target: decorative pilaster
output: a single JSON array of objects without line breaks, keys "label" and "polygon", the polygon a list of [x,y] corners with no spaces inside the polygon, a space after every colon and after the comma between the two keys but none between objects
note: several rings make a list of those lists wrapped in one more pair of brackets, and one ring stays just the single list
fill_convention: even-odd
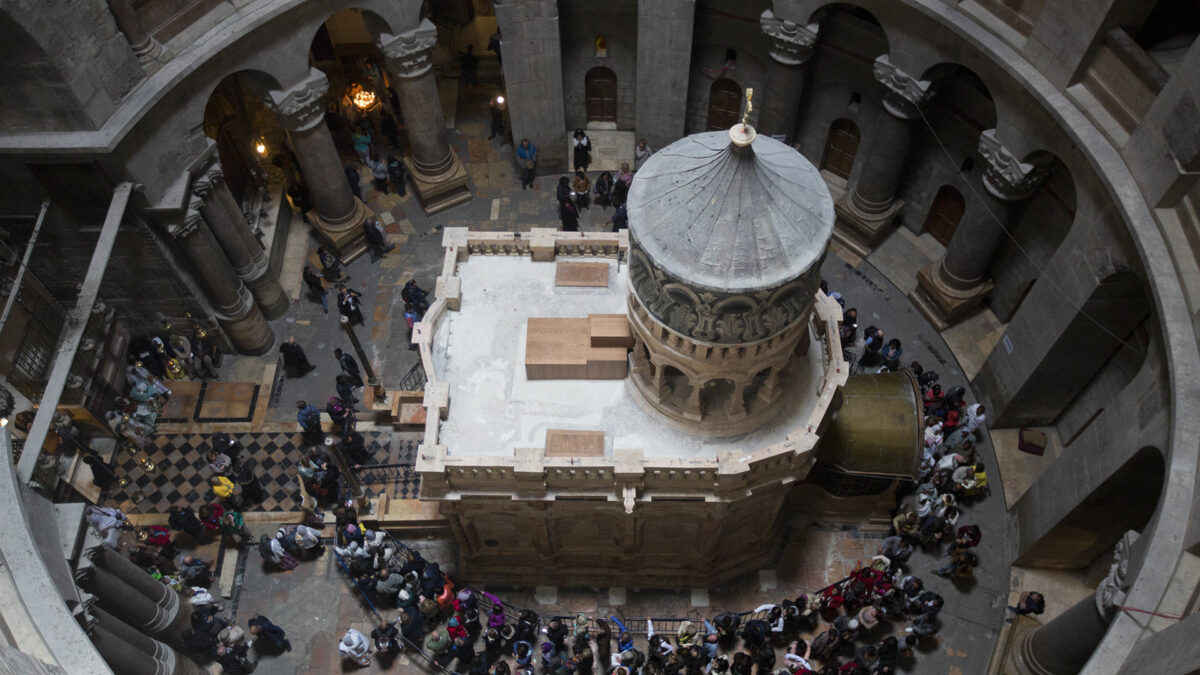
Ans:
[{"label": "decorative pilaster", "polygon": [[[637,0],[637,40],[635,116],[634,120],[637,136],[646,139],[651,148],[662,148],[684,136],[687,107],[687,99],[696,6],[695,0]],[[558,129],[561,139],[565,119]],[[627,125],[628,120],[617,120]],[[563,109],[560,103],[558,114]]]},{"label": "decorative pilaster", "polygon": [[467,172],[449,145],[440,99],[432,69],[432,50],[437,40],[437,30],[429,20],[425,18],[417,28],[397,35],[381,35],[379,46],[384,55],[390,72],[394,74],[397,93],[407,129],[411,153],[407,159],[415,192],[426,213],[431,215],[473,199],[467,185]]},{"label": "decorative pilaster", "polygon": [[201,202],[199,210],[231,262],[238,276],[247,286],[267,320],[277,318],[286,312],[289,302],[277,278],[271,276],[269,261],[261,244],[251,231],[226,184],[219,164],[214,164],[207,172],[193,182],[192,192]]},{"label": "decorative pilaster", "polygon": [[765,94],[759,120],[759,132],[782,137],[785,143],[790,143],[795,129],[806,73],[806,64],[810,61],[819,29],[818,25],[804,26],[779,19],[768,9],[760,16],[760,27],[769,40],[769,52],[772,58],[765,68]]},{"label": "decorative pilaster", "polygon": [[979,152],[987,163],[982,180],[984,204],[967,211],[954,234],[943,258],[921,270],[918,275],[918,287],[909,296],[926,317],[941,330],[963,319],[982,303],[994,285],[986,278],[987,270],[1005,238],[1015,204],[1030,197],[1042,183],[1053,167],[1051,163],[1033,164],[1022,162],[1000,143],[993,129],[982,132],[979,142]]},{"label": "decorative pilaster", "polygon": [[206,224],[200,211],[201,199],[194,197],[183,220],[169,225],[168,231],[178,244],[214,310],[214,314],[238,352],[257,355],[270,350],[274,344],[274,336],[262,313],[254,303],[250,292],[242,282]]},{"label": "decorative pilaster", "polygon": [[[564,141],[566,129],[563,92],[562,50],[557,6],[555,0],[494,0],[496,21],[505,38],[503,68],[505,90],[513,140],[518,143],[525,138],[539,148],[538,173],[553,173],[568,169],[567,145]],[[644,22],[639,18],[638,27],[640,39]],[[643,3],[649,0],[638,0],[640,17]],[[641,132],[642,116],[638,113],[638,127]],[[664,68],[674,69],[673,65],[664,64]],[[660,91],[658,95],[667,96],[667,91]],[[692,4],[679,0],[674,0],[680,4]],[[660,48],[668,43],[664,39]],[[639,93],[641,73],[639,68]],[[639,66],[644,61],[639,57]]]},{"label": "decorative pilaster", "polygon": [[266,102],[288,134],[313,204],[313,209],[304,216],[314,225],[313,233],[323,245],[337,253],[344,260],[349,261],[366,251],[361,226],[372,213],[352,193],[341,161],[328,128],[323,123],[326,112],[324,98],[328,90],[328,78],[318,70],[312,68],[308,78],[283,91],[272,91]]},{"label": "decorative pilaster", "polygon": [[847,195],[835,203],[838,219],[835,234],[839,241],[864,257],[870,253],[887,232],[886,227],[903,207],[904,201],[896,199],[896,192],[911,145],[914,121],[920,116],[920,106],[929,97],[931,82],[918,79],[896,67],[886,54],[875,59],[874,76],[887,90],[883,100],[883,108],[878,115],[871,144],[860,160],[856,159],[857,177]]}]

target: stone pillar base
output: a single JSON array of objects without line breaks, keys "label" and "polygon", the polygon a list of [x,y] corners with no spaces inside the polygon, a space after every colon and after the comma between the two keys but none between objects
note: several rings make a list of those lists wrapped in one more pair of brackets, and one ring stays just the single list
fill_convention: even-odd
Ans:
[{"label": "stone pillar base", "polygon": [[467,186],[468,175],[457,155],[451,150],[450,155],[451,161],[448,167],[436,174],[426,174],[420,171],[410,157],[405,159],[411,178],[411,185],[426,215],[432,215],[469,201],[474,198]]},{"label": "stone pillar base", "polygon": [[995,285],[988,279],[969,289],[959,290],[950,288],[939,282],[936,268],[942,261],[935,261],[918,272],[918,287],[909,293],[909,298],[926,319],[940,332],[961,321],[973,313],[992,290]]},{"label": "stone pillar base", "polygon": [[312,226],[312,233],[323,247],[331,251],[345,263],[349,263],[366,253],[367,247],[361,225],[376,214],[359,199],[354,198],[355,208],[353,215],[347,221],[335,224],[328,223],[313,209],[304,214]]},{"label": "stone pillar base", "polygon": [[876,214],[867,214],[853,207],[848,191],[844,196],[835,201],[836,220],[833,235],[834,239],[860,257],[866,258],[889,232],[887,228],[904,204],[903,200],[896,199],[884,212]]}]

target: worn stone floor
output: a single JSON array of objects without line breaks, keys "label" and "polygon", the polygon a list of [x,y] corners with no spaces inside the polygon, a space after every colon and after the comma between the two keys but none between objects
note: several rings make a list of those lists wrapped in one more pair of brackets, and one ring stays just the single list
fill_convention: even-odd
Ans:
[{"label": "worn stone floor", "polygon": [[[408,349],[398,286],[411,277],[431,291],[441,260],[441,229],[452,226],[511,231],[558,224],[552,191],[558,175],[540,176],[533,190],[521,190],[513,169],[511,147],[487,138],[487,98],[492,93],[485,84],[472,94],[458,97],[450,139],[470,175],[476,200],[441,214],[426,218],[412,196],[379,195],[363,180],[366,200],[385,224],[396,249],[378,263],[364,257],[347,267],[351,285],[362,290],[367,323],[358,333],[387,388],[396,388],[417,359]],[[777,567],[710,589],[682,588],[672,592],[642,592],[635,589],[493,589],[498,596],[544,613],[611,612],[625,616],[708,617],[725,610],[749,610],[761,603],[820,588],[843,577],[851,566],[870,557],[880,536],[799,521]],[[288,654],[264,657],[256,673],[323,673],[359,670],[338,659],[337,641],[348,626],[369,630],[373,616],[329,554],[289,572],[266,572],[256,551],[226,550],[221,565],[231,568],[229,611],[240,624],[255,613],[265,614],[287,629],[296,648]],[[993,494],[967,508],[959,524],[978,523],[984,531],[976,580],[961,589],[928,572],[939,563],[927,554],[915,554],[909,567],[946,598],[942,631],[905,669],[908,673],[984,673],[1001,626],[1012,575],[1003,558],[1006,528],[1004,492],[990,442],[985,440],[979,450],[992,478]],[[315,264],[315,246],[298,223],[288,243],[282,281],[295,301],[285,316],[272,323],[278,341],[294,335],[318,369],[303,378],[283,381],[275,377],[276,356],[230,359],[222,372],[226,381],[252,383],[264,391],[251,411],[225,411],[252,417],[249,422],[225,423],[184,420],[164,433],[206,434],[233,424],[244,424],[246,433],[294,425],[294,400],[324,401],[333,391],[333,378],[338,372],[331,350],[350,346],[333,305],[326,315],[317,301],[305,296],[298,281],[301,264]],[[892,283],[888,273],[915,265],[893,254],[884,270],[835,247],[821,269],[832,290],[842,292],[848,307],[858,307],[861,327],[876,323],[904,342],[904,362],[915,361],[940,372],[943,387],[969,383],[952,348],[908,302],[905,288]],[[608,213],[593,207],[580,216],[584,230],[607,229]],[[990,339],[996,327],[980,321],[980,331],[963,330],[955,341],[963,345]],[[402,657],[390,665],[377,663],[364,671],[415,672],[419,669]],[[250,526],[255,533],[273,531],[276,523],[259,521]],[[443,542],[421,542],[445,555],[452,549]],[[882,627],[875,639],[899,627]],[[454,561],[431,555],[452,569]],[[897,242],[919,251],[917,243]]]}]

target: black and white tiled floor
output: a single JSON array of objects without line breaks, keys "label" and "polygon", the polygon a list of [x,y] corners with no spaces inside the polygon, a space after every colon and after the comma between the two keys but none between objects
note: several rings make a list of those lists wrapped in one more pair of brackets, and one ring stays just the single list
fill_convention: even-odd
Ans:
[{"label": "black and white tiled floor", "polygon": [[[144,454],[119,451],[116,460],[117,476],[128,478],[129,484],[123,488],[114,485],[107,495],[107,503],[131,513],[165,513],[171,506],[184,505],[196,508],[210,500],[209,479],[213,473],[207,468],[206,454],[211,434],[163,434],[156,437],[148,455],[155,467],[148,473],[138,460]],[[248,511],[299,511],[300,492],[296,477],[296,467],[304,447],[299,433],[244,433],[235,435],[243,448],[238,462],[254,461],[267,498],[261,504],[245,506]],[[365,472],[362,477],[365,488],[373,495],[388,486],[394,486],[393,498],[416,498],[419,482],[412,470],[418,440],[396,438],[397,456],[392,460],[391,446],[394,434],[387,431],[364,431],[363,435],[368,449],[379,463],[406,464],[400,468]],[[133,495],[140,492],[143,497],[140,502],[134,502]]]}]

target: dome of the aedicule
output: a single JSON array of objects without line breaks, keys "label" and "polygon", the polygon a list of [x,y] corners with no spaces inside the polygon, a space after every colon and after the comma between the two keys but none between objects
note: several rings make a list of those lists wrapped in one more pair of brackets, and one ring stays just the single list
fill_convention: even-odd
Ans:
[{"label": "dome of the aedicule", "polygon": [[737,293],[777,288],[813,269],[824,254],[832,233],[835,215],[831,195],[817,168],[795,149],[761,134],[745,149],[731,144],[728,131],[690,135],[660,150],[637,172],[629,196],[628,212],[632,240],[661,271],[692,288],[720,293]]}]

